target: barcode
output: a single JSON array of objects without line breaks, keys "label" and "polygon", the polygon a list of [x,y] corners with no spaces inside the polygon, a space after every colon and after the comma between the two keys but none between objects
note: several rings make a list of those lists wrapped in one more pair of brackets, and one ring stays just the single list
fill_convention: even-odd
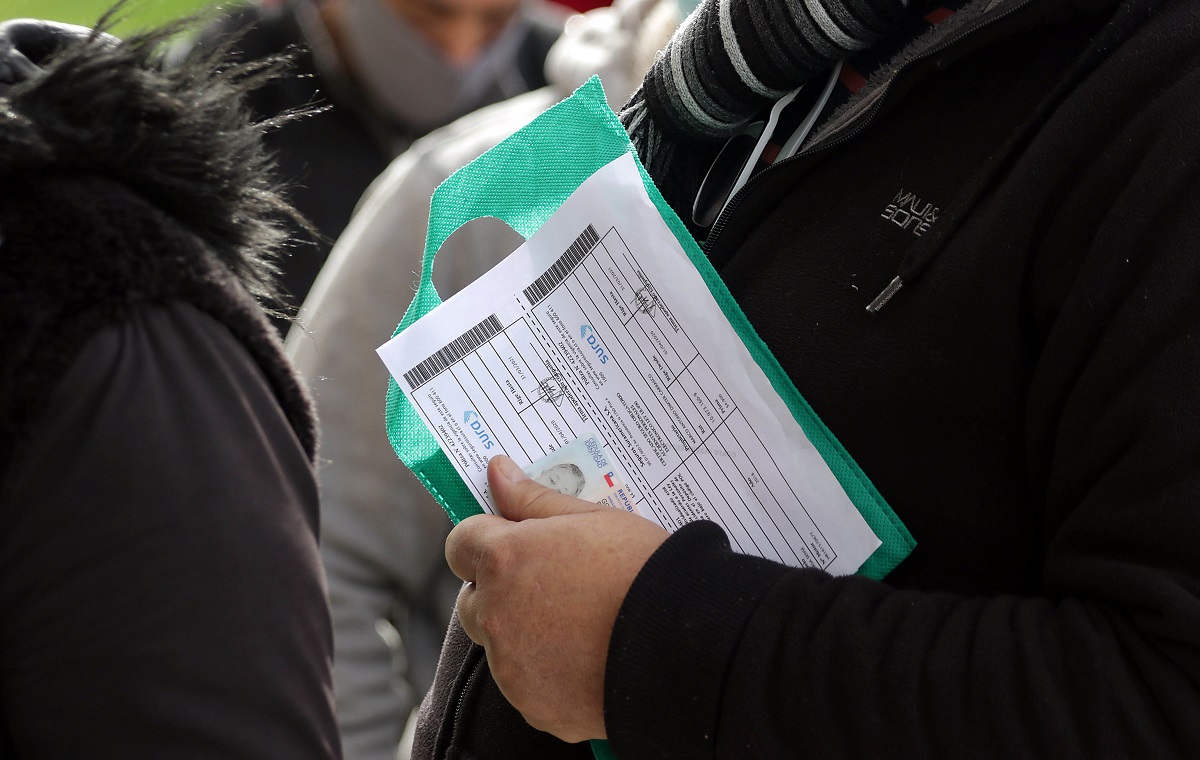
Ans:
[{"label": "barcode", "polygon": [[531,305],[535,305],[543,299],[559,284],[566,279],[572,270],[581,263],[591,249],[600,240],[593,226],[589,224],[562,256],[536,280],[523,291],[525,298]]},{"label": "barcode", "polygon": [[502,324],[494,313],[404,374],[404,379],[413,391],[431,380],[443,371],[472,352],[502,331]]}]

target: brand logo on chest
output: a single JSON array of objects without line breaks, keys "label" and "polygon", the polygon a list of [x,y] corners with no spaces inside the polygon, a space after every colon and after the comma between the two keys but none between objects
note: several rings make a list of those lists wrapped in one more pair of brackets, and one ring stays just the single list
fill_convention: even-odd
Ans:
[{"label": "brand logo on chest", "polygon": [[923,200],[915,193],[902,188],[885,208],[881,217],[918,237],[928,231],[937,220],[940,210],[931,203]]}]

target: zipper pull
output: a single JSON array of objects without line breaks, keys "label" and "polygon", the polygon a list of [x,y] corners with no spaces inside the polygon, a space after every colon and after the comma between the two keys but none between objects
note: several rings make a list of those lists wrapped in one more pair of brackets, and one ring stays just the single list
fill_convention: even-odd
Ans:
[{"label": "zipper pull", "polygon": [[903,282],[900,276],[896,276],[888,285],[866,308],[869,313],[874,314],[878,313],[883,306],[898,292],[903,285]]}]

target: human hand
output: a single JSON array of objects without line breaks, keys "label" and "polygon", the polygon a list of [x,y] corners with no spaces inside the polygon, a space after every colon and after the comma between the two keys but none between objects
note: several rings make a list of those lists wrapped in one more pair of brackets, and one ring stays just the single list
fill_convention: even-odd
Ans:
[{"label": "human hand", "polygon": [[533,727],[570,742],[606,737],[603,708],[605,666],[611,633],[621,604],[641,566],[669,535],[656,523],[624,511],[567,496],[532,481],[509,457],[498,456],[489,461],[488,481],[500,515],[477,515],[462,521],[447,538],[446,555],[451,569],[466,582],[457,600],[458,618],[471,639],[485,647],[492,676],[503,694]]}]

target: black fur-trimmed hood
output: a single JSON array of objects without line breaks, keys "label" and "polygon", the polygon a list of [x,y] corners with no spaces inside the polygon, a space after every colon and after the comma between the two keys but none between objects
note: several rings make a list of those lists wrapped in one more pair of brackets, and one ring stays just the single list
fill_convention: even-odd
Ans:
[{"label": "black fur-trimmed hood", "polygon": [[311,401],[285,357],[277,330],[267,322],[260,301],[272,298],[273,259],[285,239],[284,221],[295,216],[278,191],[272,161],[261,145],[263,125],[253,124],[240,99],[243,93],[282,69],[280,60],[229,67],[216,62],[225,50],[163,69],[159,52],[179,26],[124,41],[82,30],[46,56],[25,38],[26,53],[13,54],[17,67],[3,67],[5,24],[0,24],[0,322],[7,330],[0,347],[0,488],[8,462],[23,440],[28,440],[58,381],[85,342],[102,327],[123,322],[143,307],[178,301],[192,304],[225,325],[261,367],[309,458],[315,455],[316,432]]},{"label": "black fur-trimmed hood", "polygon": [[88,174],[114,180],[146,199],[199,235],[255,297],[269,299],[276,269],[274,263],[285,241],[283,221],[296,218],[274,178],[273,163],[262,146],[262,132],[274,123],[255,124],[241,101],[243,94],[284,70],[287,61],[277,59],[233,66],[220,61],[226,52],[223,48],[166,68],[161,61],[167,40],[187,27],[183,23],[122,41],[100,32],[82,34],[46,58],[39,73],[10,88],[0,99],[0,183],[20,182],[21,175],[52,173]]}]

